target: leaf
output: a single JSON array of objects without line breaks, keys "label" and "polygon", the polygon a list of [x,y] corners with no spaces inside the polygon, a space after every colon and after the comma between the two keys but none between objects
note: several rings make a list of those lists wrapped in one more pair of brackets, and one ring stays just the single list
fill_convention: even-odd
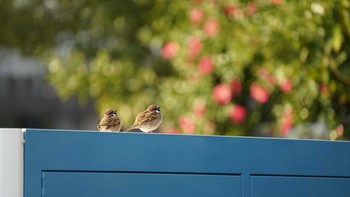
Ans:
[{"label": "leaf", "polygon": [[336,25],[333,29],[333,35],[332,42],[332,46],[335,52],[339,52],[341,47],[341,45],[343,41],[343,36],[341,31],[341,27],[338,25]]}]

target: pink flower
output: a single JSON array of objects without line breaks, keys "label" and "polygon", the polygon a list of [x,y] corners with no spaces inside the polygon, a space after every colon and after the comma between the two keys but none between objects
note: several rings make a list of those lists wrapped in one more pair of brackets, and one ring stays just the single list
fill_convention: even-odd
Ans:
[{"label": "pink flower", "polygon": [[291,109],[287,109],[289,110],[285,110],[282,115],[281,126],[280,125],[281,136],[285,137],[286,136],[287,136],[289,132],[293,125],[294,111]]},{"label": "pink flower", "polygon": [[179,134],[181,132],[175,128],[167,128],[167,129],[160,131],[163,133],[175,134]]},{"label": "pink flower", "polygon": [[209,37],[212,37],[216,35],[219,31],[220,26],[219,22],[215,19],[209,19],[205,22],[204,26],[204,30],[205,34]]},{"label": "pink flower", "polygon": [[228,16],[229,18],[233,18],[242,19],[244,18],[244,14],[242,9],[239,7],[232,5],[227,5],[225,6],[224,7],[224,11],[227,17]]},{"label": "pink flower", "polygon": [[280,127],[281,132],[281,136],[285,137],[286,136],[287,136],[289,132],[292,127],[293,123],[292,125],[292,122],[288,121],[284,121],[281,125],[281,129]]},{"label": "pink flower", "polygon": [[292,89],[293,88],[292,85],[292,81],[290,80],[284,80],[284,81],[278,84],[281,90],[285,93],[289,93]]},{"label": "pink flower", "polygon": [[247,115],[247,111],[246,108],[240,105],[236,105],[232,107],[230,111],[230,116],[229,114],[231,121],[232,121],[237,124],[238,124],[242,123],[245,119]]},{"label": "pink flower", "polygon": [[204,74],[202,75],[207,75],[211,73],[214,67],[214,65],[211,58],[207,56],[205,57],[204,57],[200,60],[199,65],[199,69],[200,73]]},{"label": "pink flower", "polygon": [[247,7],[248,14],[255,14],[257,10],[257,8],[255,4],[253,3],[249,3]]},{"label": "pink flower", "polygon": [[282,2],[282,0],[271,0],[271,3],[276,5],[280,5]]},{"label": "pink flower", "polygon": [[212,95],[213,98],[215,102],[221,105],[223,105],[229,103],[231,100],[233,95],[232,94],[231,88],[229,84],[223,83],[216,85],[213,90]]},{"label": "pink flower", "polygon": [[330,95],[330,91],[327,85],[323,83],[320,83],[319,86],[320,91],[323,95],[328,96]]},{"label": "pink flower", "polygon": [[204,116],[206,111],[206,106],[205,102],[198,102],[196,103],[195,103],[192,110],[194,114],[198,117],[199,117],[199,118]]},{"label": "pink flower", "polygon": [[236,6],[232,5],[227,5],[224,7],[224,11],[227,16],[232,17],[233,17],[236,10],[237,9],[238,9]]},{"label": "pink flower", "polygon": [[203,45],[200,39],[196,37],[191,37],[189,41],[187,49],[188,53],[188,56],[191,58],[193,58],[198,55],[201,51],[203,47]]},{"label": "pink flower", "polygon": [[255,82],[256,83],[253,83],[250,87],[250,94],[253,99],[260,103],[264,103],[268,101],[269,97],[269,93],[268,92],[264,87],[259,84]]},{"label": "pink flower", "polygon": [[344,128],[343,124],[339,124],[336,128],[335,130],[338,137],[339,137],[343,136],[344,132]]},{"label": "pink flower", "polygon": [[168,59],[172,59],[175,55],[177,52],[178,48],[178,44],[176,42],[172,41],[171,41],[167,43],[163,46],[162,50],[162,54],[163,58]]},{"label": "pink flower", "polygon": [[204,14],[202,10],[198,8],[194,8],[190,11],[189,16],[189,18],[192,23],[200,23],[202,21],[203,17]]},{"label": "pink flower", "polygon": [[204,131],[203,132],[207,134],[213,134],[216,126],[215,122],[209,120],[209,121],[206,122],[203,126]]},{"label": "pink flower", "polygon": [[194,134],[195,132],[195,125],[191,119],[185,116],[181,116],[178,120],[178,122],[180,126],[180,127],[183,131],[184,133],[189,134]]},{"label": "pink flower", "polygon": [[230,83],[233,95],[234,96],[236,96],[240,94],[242,89],[242,85],[240,80],[236,79],[232,81],[230,82],[232,83]]}]

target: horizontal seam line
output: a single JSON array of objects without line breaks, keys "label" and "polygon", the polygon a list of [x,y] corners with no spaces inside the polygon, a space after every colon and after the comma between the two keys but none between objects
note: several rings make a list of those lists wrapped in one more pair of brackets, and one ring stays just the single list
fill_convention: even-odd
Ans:
[{"label": "horizontal seam line", "polygon": [[341,176],[325,175],[296,175],[280,174],[251,174],[251,176],[268,177],[299,177],[304,178],[302,177],[307,178],[350,178],[350,176]]},{"label": "horizontal seam line", "polygon": [[237,176],[241,176],[241,174],[239,173],[224,173],[198,172],[168,172],[150,171],[106,171],[100,170],[102,171],[94,170],[42,170],[42,172],[58,172],[56,173],[63,172],[82,173],[86,172],[87,173],[129,173],[134,174],[138,173],[147,174],[182,174],[187,175],[185,174],[192,175],[216,175]]}]

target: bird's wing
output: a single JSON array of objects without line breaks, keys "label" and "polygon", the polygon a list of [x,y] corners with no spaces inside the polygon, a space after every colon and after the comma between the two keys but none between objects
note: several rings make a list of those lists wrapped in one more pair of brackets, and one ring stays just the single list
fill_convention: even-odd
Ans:
[{"label": "bird's wing", "polygon": [[103,117],[98,125],[99,126],[108,126],[109,122],[109,118],[105,116],[106,117]]},{"label": "bird's wing", "polygon": [[121,122],[119,118],[112,118],[114,119],[109,119],[107,125],[107,129],[108,129],[117,125],[121,124]]},{"label": "bird's wing", "polygon": [[158,114],[151,111],[147,111],[147,112],[142,115],[144,116],[142,116],[139,124],[141,125],[145,123],[150,122],[158,118]]},{"label": "bird's wing", "polygon": [[145,113],[144,112],[140,112],[136,117],[134,123],[131,127],[131,128],[135,128],[139,126],[141,121],[142,120]]}]

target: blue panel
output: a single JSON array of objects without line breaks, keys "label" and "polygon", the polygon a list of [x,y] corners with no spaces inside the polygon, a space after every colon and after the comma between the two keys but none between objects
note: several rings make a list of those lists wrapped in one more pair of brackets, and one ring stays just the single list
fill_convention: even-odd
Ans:
[{"label": "blue panel", "polygon": [[325,141],[253,138],[210,136],[172,135],[162,134],[126,133],[114,133],[78,131],[44,130],[28,129],[25,134],[25,197],[40,197],[42,190],[42,171],[76,171],[109,172],[157,173],[180,174],[241,174],[242,186],[242,196],[251,197],[251,174],[305,176],[340,177],[350,177],[350,143]]},{"label": "blue panel", "polygon": [[117,196],[136,197],[145,197],[143,196],[160,197],[170,196],[187,197],[199,196],[202,197],[212,197],[216,196],[223,197],[241,197],[241,180],[240,176],[224,175],[176,174],[137,173],[118,173],[106,172],[102,173],[92,172],[44,172],[43,189],[45,197],[75,197],[79,196],[90,197],[113,197]]},{"label": "blue panel", "polygon": [[268,176],[252,176],[252,197],[312,197],[350,197],[350,178],[343,178],[321,177],[308,177]]}]

